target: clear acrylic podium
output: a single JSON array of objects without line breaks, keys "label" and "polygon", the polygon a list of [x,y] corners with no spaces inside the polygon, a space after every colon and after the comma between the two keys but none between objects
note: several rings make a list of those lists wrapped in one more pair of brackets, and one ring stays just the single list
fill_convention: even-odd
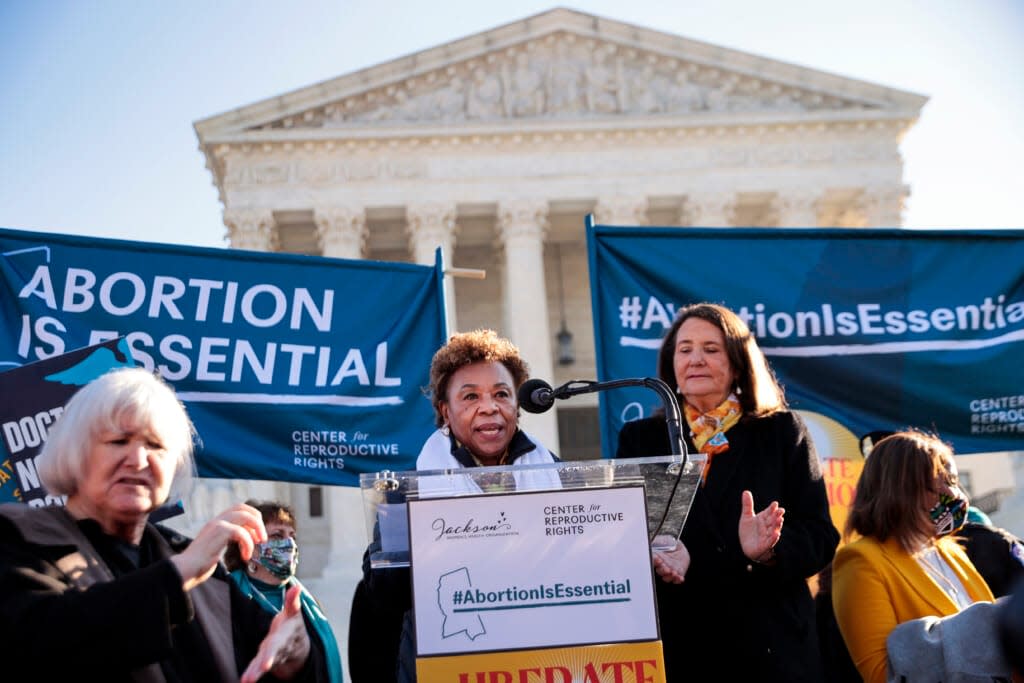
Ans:
[{"label": "clear acrylic podium", "polygon": [[643,485],[645,493],[649,539],[657,550],[663,537],[679,538],[706,463],[706,456],[698,453],[687,456],[675,455],[622,459],[597,459],[543,464],[397,472],[385,471],[359,475],[368,539],[380,538],[380,546],[371,546],[370,563],[372,568],[407,567],[410,561],[407,501],[428,498],[489,495],[511,495],[518,492],[580,489],[634,485]]}]

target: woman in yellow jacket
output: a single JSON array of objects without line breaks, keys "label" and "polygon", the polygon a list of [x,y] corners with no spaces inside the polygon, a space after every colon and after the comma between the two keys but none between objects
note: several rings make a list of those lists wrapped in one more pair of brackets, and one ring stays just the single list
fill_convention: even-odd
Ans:
[{"label": "woman in yellow jacket", "polygon": [[994,601],[990,589],[951,534],[964,524],[968,503],[959,487],[951,449],[936,437],[915,431],[904,431],[880,440],[868,457],[860,477],[846,527],[846,535],[860,538],[840,548],[834,560],[832,597],[836,618],[852,659],[865,682],[885,682],[888,660],[886,640],[898,624],[921,617],[953,615],[976,601]]}]

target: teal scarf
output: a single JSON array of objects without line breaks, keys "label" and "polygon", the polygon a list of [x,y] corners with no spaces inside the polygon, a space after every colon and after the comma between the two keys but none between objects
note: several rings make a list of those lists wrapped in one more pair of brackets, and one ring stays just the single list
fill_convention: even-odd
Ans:
[{"label": "teal scarf", "polygon": [[255,601],[264,609],[274,615],[280,611],[286,589],[292,585],[300,585],[301,593],[300,598],[303,612],[311,623],[324,649],[328,666],[329,680],[333,683],[343,683],[341,659],[336,640],[327,618],[317,602],[294,576],[278,586],[271,586],[262,582],[252,580],[242,568],[231,572],[230,576],[242,592]]}]

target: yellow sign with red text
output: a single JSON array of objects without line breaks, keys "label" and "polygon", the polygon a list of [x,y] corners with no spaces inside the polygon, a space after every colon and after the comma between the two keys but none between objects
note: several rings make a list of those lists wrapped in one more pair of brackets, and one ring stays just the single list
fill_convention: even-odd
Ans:
[{"label": "yellow sign with red text", "polygon": [[859,440],[849,429],[833,419],[818,413],[800,410],[800,414],[808,428],[822,464],[823,476],[825,481],[832,520],[837,529],[842,533],[852,502],[857,482],[864,465],[864,458],[861,452]]},{"label": "yellow sign with red text", "polygon": [[494,653],[417,658],[417,680],[435,683],[666,683],[661,640],[644,642],[511,651]]}]

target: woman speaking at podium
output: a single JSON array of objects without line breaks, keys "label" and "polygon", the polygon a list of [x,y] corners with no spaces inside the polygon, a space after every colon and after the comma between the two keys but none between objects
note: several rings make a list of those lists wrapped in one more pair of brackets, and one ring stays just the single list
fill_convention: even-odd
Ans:
[{"label": "woman speaking at podium", "polygon": [[[806,581],[831,561],[840,537],[831,521],[820,464],[806,427],[797,415],[787,410],[784,395],[747,325],[734,312],[720,305],[701,303],[681,309],[661,345],[658,356],[658,376],[678,392],[689,430],[688,448],[707,454],[707,465],[681,536],[691,560],[683,583],[657,582],[660,621],[668,681],[683,680],[696,672],[715,672],[715,680],[818,681],[822,676],[817,645],[813,601]],[[619,436],[617,457],[640,457],[671,453],[664,416],[656,416],[624,424]]]},{"label": "woman speaking at podium", "polygon": [[[558,462],[558,458],[519,427],[518,389],[528,378],[528,368],[515,345],[489,329],[453,335],[433,356],[430,371],[430,393],[438,428],[426,441],[417,460],[417,471],[505,465],[523,465]],[[415,652],[411,614],[412,602],[408,569],[370,569],[369,552],[364,557],[362,590],[356,589],[362,603],[353,605],[353,611],[368,615],[404,613],[400,642],[381,643],[377,634],[365,632],[354,624],[350,630],[361,642],[349,642],[350,668],[354,683],[359,683],[363,664],[370,657],[374,658],[375,674],[365,679],[374,683],[388,680],[415,681]],[[475,476],[473,485],[505,491],[514,490],[521,483],[532,488],[558,486],[557,474],[544,471],[526,471],[522,478],[504,473],[488,483]],[[658,573],[669,581],[681,579],[682,548],[675,552],[659,554],[656,560]],[[397,649],[397,678],[393,680],[387,668],[396,658]]]},{"label": "woman speaking at podium", "polygon": [[[502,465],[516,465],[558,462],[557,457],[519,428],[517,390],[528,377],[528,369],[515,345],[490,330],[478,330],[454,335],[433,356],[430,371],[430,394],[438,428],[426,441],[417,460],[417,470],[452,469]],[[362,633],[357,637],[366,641],[359,646],[349,645],[350,659],[354,652],[358,661],[374,656],[373,681],[415,681],[415,652],[411,614],[412,604],[409,571],[405,569],[370,569],[368,552],[364,557],[363,604],[352,607],[366,614],[404,614],[399,642],[380,643],[380,634]],[[359,661],[349,665],[355,683],[359,683],[360,665]],[[507,489],[514,484],[506,479],[491,484]],[[397,658],[397,670],[387,670]]]}]

